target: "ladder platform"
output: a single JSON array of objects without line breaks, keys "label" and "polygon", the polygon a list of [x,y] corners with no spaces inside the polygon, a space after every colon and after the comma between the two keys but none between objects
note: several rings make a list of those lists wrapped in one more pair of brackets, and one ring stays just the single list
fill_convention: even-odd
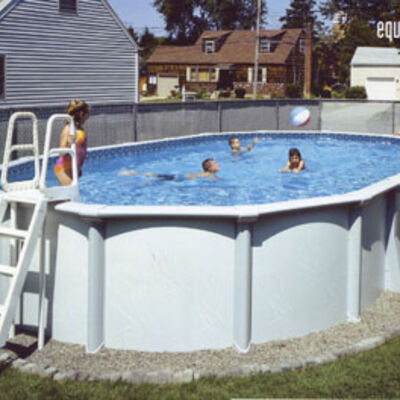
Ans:
[{"label": "ladder platform", "polygon": [[22,230],[13,228],[3,227],[0,226],[0,236],[6,236],[19,239],[24,239],[26,238],[28,233],[26,230]]},{"label": "ladder platform", "polygon": [[2,199],[8,202],[8,203],[15,202],[27,204],[35,204],[37,203],[39,199],[43,198],[43,196],[38,190],[32,189],[34,190],[23,190],[7,192],[0,191],[0,199]]},{"label": "ladder platform", "polygon": [[14,276],[16,273],[16,267],[14,267],[6,265],[1,265],[0,263],[0,274],[10,276]]}]

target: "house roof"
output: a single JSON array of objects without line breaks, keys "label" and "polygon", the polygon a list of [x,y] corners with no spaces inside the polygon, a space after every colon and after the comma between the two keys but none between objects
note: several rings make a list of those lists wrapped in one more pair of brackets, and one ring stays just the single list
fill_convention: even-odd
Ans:
[{"label": "house roof", "polygon": [[399,49],[392,47],[357,47],[357,48],[352,58],[350,65],[355,66],[369,66],[373,65],[378,66],[400,66],[400,58]]},{"label": "house roof", "polygon": [[[205,31],[199,38],[193,46],[158,46],[148,60],[147,63],[166,64],[228,64],[252,64],[254,61],[254,45],[256,37],[256,32],[247,30],[236,30],[232,31]],[[286,29],[284,30],[266,30],[260,31],[260,36],[268,38],[273,42],[276,41],[276,47],[272,53],[259,53],[259,64],[284,64],[289,56],[290,52],[302,33],[302,29]],[[202,44],[203,39],[216,38],[226,36],[225,40],[221,47],[217,52],[208,54],[203,51]]]},{"label": "house roof", "polygon": [[0,0],[0,19],[16,4],[21,0]]}]

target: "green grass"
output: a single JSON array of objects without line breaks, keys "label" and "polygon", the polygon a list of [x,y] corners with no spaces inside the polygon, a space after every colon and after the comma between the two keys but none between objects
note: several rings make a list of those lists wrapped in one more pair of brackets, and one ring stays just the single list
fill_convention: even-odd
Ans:
[{"label": "green grass", "polygon": [[94,399],[98,400],[129,399],[220,399],[241,398],[382,398],[400,398],[400,336],[386,344],[377,348],[352,357],[344,357],[334,363],[299,370],[273,374],[260,374],[246,378],[203,378],[198,381],[187,384],[162,386],[150,384],[135,385],[122,382],[81,382],[55,381],[41,378],[9,368],[4,369],[0,377],[0,399],[41,399]]}]

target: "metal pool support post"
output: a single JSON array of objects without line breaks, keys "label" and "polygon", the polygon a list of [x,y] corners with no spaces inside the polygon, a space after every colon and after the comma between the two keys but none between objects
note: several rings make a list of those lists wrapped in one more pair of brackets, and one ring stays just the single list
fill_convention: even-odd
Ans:
[{"label": "metal pool support post", "polygon": [[89,241],[88,246],[88,318],[86,351],[89,353],[95,353],[104,345],[104,313],[105,277],[104,235],[104,221],[95,219],[89,220],[90,224],[88,234]]},{"label": "metal pool support post", "polygon": [[251,325],[252,279],[252,237],[251,233],[252,227],[251,222],[255,221],[255,218],[240,218],[236,224],[235,262],[234,263],[234,319],[233,346],[239,352],[244,353],[248,352],[251,339]]},{"label": "metal pool support post", "polygon": [[362,204],[357,204],[350,209],[349,222],[348,258],[348,273],[347,296],[347,317],[349,322],[358,322],[360,314],[361,279],[362,251],[362,221],[363,211]]}]

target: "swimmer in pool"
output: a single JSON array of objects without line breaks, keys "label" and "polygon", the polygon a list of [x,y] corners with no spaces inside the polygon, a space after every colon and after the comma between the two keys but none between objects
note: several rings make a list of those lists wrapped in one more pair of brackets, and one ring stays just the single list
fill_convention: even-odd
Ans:
[{"label": "swimmer in pool", "polygon": [[215,174],[219,171],[219,166],[213,158],[206,158],[202,163],[203,172],[193,173],[189,173],[181,175],[182,174],[161,174],[149,172],[142,173],[134,170],[121,171],[119,174],[120,176],[133,175],[138,175],[150,177],[154,177],[163,179],[168,180],[179,180],[181,177],[185,179],[192,179],[204,177],[215,178]]},{"label": "swimmer in pool", "polygon": [[300,151],[296,148],[291,148],[289,151],[289,159],[285,167],[278,170],[280,172],[293,172],[297,173],[304,169],[305,169],[305,163],[302,159]]},{"label": "swimmer in pool", "polygon": [[239,138],[237,137],[231,137],[229,140],[229,145],[231,148],[233,154],[238,154],[248,152],[253,148],[258,141],[258,138],[256,137],[251,144],[243,148],[241,147]]}]

